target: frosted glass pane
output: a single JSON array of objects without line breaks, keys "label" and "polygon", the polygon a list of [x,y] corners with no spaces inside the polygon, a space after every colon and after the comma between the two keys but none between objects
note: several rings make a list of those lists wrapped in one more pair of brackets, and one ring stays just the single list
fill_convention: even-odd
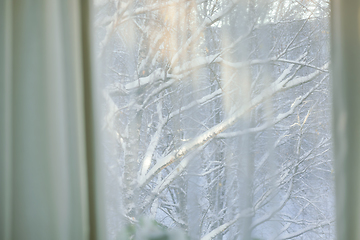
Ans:
[{"label": "frosted glass pane", "polygon": [[175,0],[103,1],[95,1],[98,51],[98,64],[102,69],[101,74],[104,102],[104,131],[107,137],[105,142],[107,227],[108,239],[124,239],[124,230],[130,223],[151,234],[155,232],[154,222],[146,223],[151,218],[160,226],[171,229],[180,229],[191,239],[334,239],[334,174],[332,160],[331,127],[331,101],[329,77],[329,7],[327,1],[272,1],[252,0],[247,1],[221,0],[195,1]]}]

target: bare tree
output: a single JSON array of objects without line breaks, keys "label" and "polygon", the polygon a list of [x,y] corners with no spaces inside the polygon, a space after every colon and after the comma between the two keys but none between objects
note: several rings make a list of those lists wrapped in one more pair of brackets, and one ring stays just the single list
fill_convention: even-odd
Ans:
[{"label": "bare tree", "polygon": [[117,210],[124,222],[135,222],[143,215],[149,215],[165,226],[184,228],[192,239],[249,239],[253,238],[280,239],[300,238],[305,239],[334,238],[333,187],[329,117],[329,72],[327,3],[322,1],[255,1],[215,0],[202,1],[174,0],[165,1],[151,0],[110,1],[98,9],[97,23],[99,27],[100,45],[99,56],[106,61],[104,75],[104,95],[106,111],[104,127],[116,142],[107,160],[108,174],[120,193]]}]

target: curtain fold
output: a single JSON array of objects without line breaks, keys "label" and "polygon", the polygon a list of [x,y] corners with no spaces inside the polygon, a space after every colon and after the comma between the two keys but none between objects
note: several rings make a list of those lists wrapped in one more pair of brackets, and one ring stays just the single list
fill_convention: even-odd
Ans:
[{"label": "curtain fold", "polygon": [[10,239],[11,205],[11,150],[11,112],[10,114],[11,108],[11,73],[10,69],[11,65],[11,33],[10,29],[11,21],[11,7],[10,0],[6,0],[4,1],[0,1],[0,73],[0,238],[5,240]]},{"label": "curtain fold", "polygon": [[[1,60],[1,104],[0,126],[1,130],[1,170],[1,204],[0,208],[1,218],[0,239],[103,239],[100,184],[96,159],[99,154],[97,141],[95,116],[93,72],[91,62],[90,30],[82,29],[91,27],[88,1],[63,1],[59,0],[37,1],[10,1],[6,0],[1,2],[1,44],[0,48]],[[90,114],[88,108],[93,110]]]},{"label": "curtain fold", "polygon": [[360,239],[360,190],[359,186],[360,178],[360,150],[359,146],[360,140],[360,126],[359,122],[360,116],[360,97],[359,93],[360,89],[360,8],[360,1],[356,0],[335,0],[331,2],[332,58],[333,84],[333,127],[336,181],[336,206],[337,228],[337,239]]}]

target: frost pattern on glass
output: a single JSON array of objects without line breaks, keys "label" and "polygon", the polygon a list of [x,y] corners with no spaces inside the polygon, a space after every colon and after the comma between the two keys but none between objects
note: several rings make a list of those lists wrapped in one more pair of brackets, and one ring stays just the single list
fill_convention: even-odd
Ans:
[{"label": "frost pattern on glass", "polygon": [[106,143],[107,221],[109,239],[118,239],[127,223],[139,223],[144,215],[152,219],[165,228],[181,228],[192,239],[334,239],[334,177],[332,163],[330,120],[329,49],[328,2],[323,0],[308,1],[234,0],[154,0],[102,1],[95,1],[99,62],[102,66],[102,74],[104,105],[104,130],[108,137]]}]

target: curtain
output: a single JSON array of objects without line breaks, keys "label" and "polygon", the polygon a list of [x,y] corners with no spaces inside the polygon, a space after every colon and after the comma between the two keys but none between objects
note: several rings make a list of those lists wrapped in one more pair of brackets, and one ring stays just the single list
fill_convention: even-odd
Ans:
[{"label": "curtain", "polygon": [[360,168],[360,127],[359,123],[360,113],[359,102],[360,104],[360,83],[359,79],[360,75],[360,26],[359,17],[360,1],[352,0],[345,1],[333,0],[332,5],[332,53],[333,87],[333,126],[336,178],[336,191],[337,233],[337,239],[360,239],[360,190],[359,186],[360,178],[359,172]]},{"label": "curtain", "polygon": [[91,61],[91,26],[89,5],[88,1],[62,0],[13,1],[7,0],[0,2],[0,75],[0,160],[0,239],[104,239],[103,235],[101,201],[100,165],[97,159],[100,153],[97,146],[98,136],[96,129],[96,112],[92,62]]}]

